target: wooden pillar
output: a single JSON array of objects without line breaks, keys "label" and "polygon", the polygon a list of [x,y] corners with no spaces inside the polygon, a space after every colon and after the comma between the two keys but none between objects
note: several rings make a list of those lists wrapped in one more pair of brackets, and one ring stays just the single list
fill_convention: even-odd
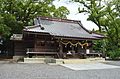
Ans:
[{"label": "wooden pillar", "polygon": [[59,48],[60,48],[59,52],[63,52],[63,48],[61,43],[59,43]]},{"label": "wooden pillar", "polygon": [[72,54],[74,58],[75,56],[75,50],[73,45],[72,47]]},{"label": "wooden pillar", "polygon": [[63,57],[63,47],[61,42],[60,41],[59,39],[59,54],[62,59]]},{"label": "wooden pillar", "polygon": [[38,35],[36,34],[35,33],[34,44],[34,49],[32,50],[36,51],[38,47],[37,44],[38,39]]}]

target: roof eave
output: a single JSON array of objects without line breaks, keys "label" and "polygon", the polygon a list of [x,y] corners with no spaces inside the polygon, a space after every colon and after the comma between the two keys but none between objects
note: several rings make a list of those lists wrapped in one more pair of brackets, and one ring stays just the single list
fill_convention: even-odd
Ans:
[{"label": "roof eave", "polygon": [[90,38],[78,37],[74,37],[62,36],[53,36],[57,39],[68,39],[73,40],[71,39],[78,40],[99,40],[99,38]]}]

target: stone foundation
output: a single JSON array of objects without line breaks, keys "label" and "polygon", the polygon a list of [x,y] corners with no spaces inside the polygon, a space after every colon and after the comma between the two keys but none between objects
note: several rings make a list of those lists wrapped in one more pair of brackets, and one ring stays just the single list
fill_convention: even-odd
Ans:
[{"label": "stone foundation", "polygon": [[62,64],[79,64],[92,63],[105,62],[105,59],[103,58],[94,58],[80,59],[61,59],[47,58],[24,58],[24,63],[42,63],[46,64],[49,63]]},{"label": "stone foundation", "polygon": [[24,61],[24,56],[13,56],[13,60],[17,62],[18,61]]}]

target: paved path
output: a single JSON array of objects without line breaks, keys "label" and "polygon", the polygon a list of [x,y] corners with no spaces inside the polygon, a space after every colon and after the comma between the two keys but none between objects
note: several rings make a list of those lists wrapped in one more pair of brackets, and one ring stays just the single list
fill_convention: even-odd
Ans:
[{"label": "paved path", "polygon": [[73,70],[87,70],[100,69],[107,69],[116,68],[120,68],[119,66],[109,65],[101,63],[94,63],[90,64],[91,63],[87,64],[62,64],[60,65],[68,68],[69,68]]},{"label": "paved path", "polygon": [[15,64],[10,63],[8,64],[6,63],[2,64],[4,63],[0,63],[0,79],[120,79],[120,68],[101,69],[89,70],[73,70],[62,66],[56,65],[38,64],[19,64],[13,63]]}]

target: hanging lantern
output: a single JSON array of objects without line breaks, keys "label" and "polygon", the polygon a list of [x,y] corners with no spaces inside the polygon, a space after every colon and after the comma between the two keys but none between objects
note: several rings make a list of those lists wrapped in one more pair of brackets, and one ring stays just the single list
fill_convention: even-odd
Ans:
[{"label": "hanging lantern", "polygon": [[65,44],[65,49],[67,47]]},{"label": "hanging lantern", "polygon": [[82,47],[83,49],[83,46]]}]

